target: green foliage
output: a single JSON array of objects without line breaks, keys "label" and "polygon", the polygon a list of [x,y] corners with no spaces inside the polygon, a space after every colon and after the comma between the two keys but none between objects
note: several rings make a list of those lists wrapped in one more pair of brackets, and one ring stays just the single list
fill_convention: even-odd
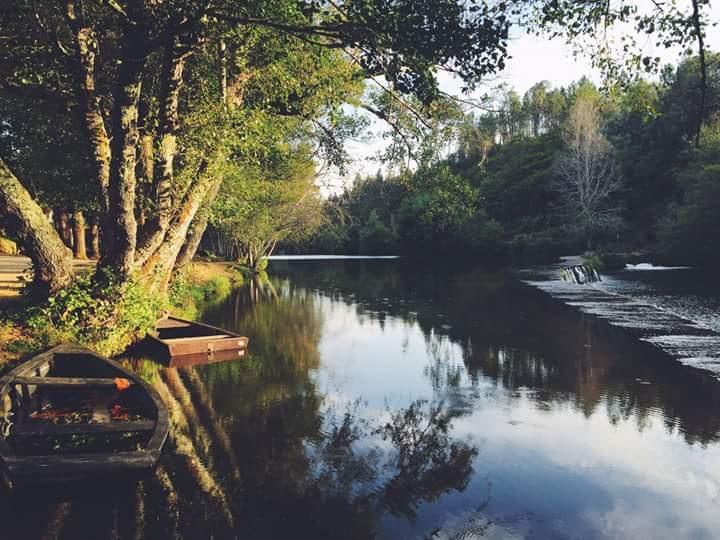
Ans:
[{"label": "green foliage", "polygon": [[427,242],[445,243],[447,239],[452,239],[477,210],[477,191],[468,184],[466,180],[453,173],[447,164],[439,164],[432,167],[420,169],[410,179],[408,184],[409,196],[400,207],[400,235],[416,249]]},{"label": "green foliage", "polygon": [[0,254],[14,255],[18,255],[18,248],[17,244],[13,241],[7,238],[0,236]]},{"label": "green foliage", "polygon": [[676,174],[677,181],[683,188],[683,196],[679,203],[673,205],[671,211],[661,223],[660,232],[661,249],[667,254],[686,263],[719,265],[720,261],[720,205],[720,124],[716,124],[704,132],[704,147],[693,154],[687,165],[678,170]]},{"label": "green foliage", "polygon": [[585,266],[587,266],[600,272],[606,269],[606,263],[602,253],[595,252],[586,252],[582,258]]},{"label": "green foliage", "polygon": [[482,169],[472,168],[465,173],[473,184],[477,186],[485,208],[490,218],[503,223],[503,227],[510,238],[518,235],[531,234],[541,229],[547,229],[552,220],[553,206],[556,198],[551,188],[553,178],[556,155],[561,144],[559,135],[554,131],[537,137],[517,140],[495,147],[489,154],[486,163]]},{"label": "green foliage", "polygon": [[366,223],[359,231],[359,247],[360,253],[374,255],[382,255],[396,252],[397,248],[397,236],[391,229],[381,222],[376,211],[372,210]]},{"label": "green foliage", "polygon": [[49,299],[45,305],[29,308],[25,325],[33,332],[37,348],[43,348],[62,342],[73,342],[90,347],[105,355],[114,355],[120,353],[132,343],[142,338],[153,329],[156,321],[164,306],[163,301],[156,295],[149,294],[141,283],[133,280],[121,282],[108,270],[97,277],[79,276],[73,284]]},{"label": "green foliage", "polygon": [[223,196],[216,201],[211,219],[212,224],[236,249],[237,259],[256,270],[263,257],[271,253],[277,242],[285,240],[297,240],[307,237],[321,224],[322,207],[317,186],[315,185],[314,166],[307,147],[294,148],[284,140],[269,145],[264,165],[238,167],[227,171],[223,187]]},{"label": "green foliage", "polygon": [[234,287],[242,283],[242,278],[239,274],[234,280],[222,275],[211,276],[207,281],[199,281],[191,278],[186,270],[176,275],[171,284],[168,291],[168,301],[171,311],[175,314],[187,319],[195,319],[205,308],[221,303],[229,297]]},{"label": "green foliage", "polygon": [[502,254],[504,250],[503,240],[505,236],[505,232],[502,224],[498,221],[488,217],[484,211],[481,209],[468,220],[463,223],[458,234],[457,247],[459,249],[466,247],[481,255],[495,255]]},{"label": "green foliage", "polygon": [[[397,235],[399,251],[430,254],[451,251],[473,254],[544,258],[586,248],[580,234],[582,221],[577,215],[571,218],[556,179],[570,111],[579,103],[591,103],[598,112],[599,137],[609,140],[608,155],[613,157],[623,183],[607,199],[608,224],[592,236],[598,250],[617,253],[653,249],[701,263],[715,263],[716,244],[717,168],[717,118],[720,113],[720,89],[717,85],[720,55],[707,54],[709,80],[702,151],[692,151],[699,87],[698,59],[686,59],[675,69],[668,68],[661,83],[638,81],[600,91],[585,77],[565,88],[552,88],[544,81],[533,86],[522,98],[505,86],[486,99],[492,110],[478,115],[467,115],[457,126],[457,151],[444,159],[433,158],[413,171],[385,178],[382,174],[355,180],[351,187],[325,205],[328,223],[316,237],[322,236],[335,252],[365,252],[369,243],[385,245]],[[621,230],[614,227],[625,222]]]}]

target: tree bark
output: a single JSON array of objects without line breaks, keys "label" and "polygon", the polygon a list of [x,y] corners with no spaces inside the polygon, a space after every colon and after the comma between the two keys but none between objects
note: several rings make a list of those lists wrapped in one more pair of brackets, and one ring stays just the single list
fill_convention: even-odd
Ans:
[{"label": "tree bark", "polygon": [[77,9],[73,0],[68,0],[66,6],[66,16],[76,44],[74,68],[76,80],[76,91],[82,123],[89,137],[94,172],[100,191],[100,202],[103,215],[107,215],[109,200],[108,193],[111,157],[110,142],[102,115],[100,99],[96,92],[95,85],[95,59],[98,49],[97,39],[94,31],[85,21],[81,11]]},{"label": "tree bark", "polygon": [[141,83],[146,54],[145,43],[146,35],[140,24],[130,24],[123,37],[123,49],[122,60],[118,68],[118,85],[114,96],[115,102],[112,114],[112,122],[116,129],[111,144],[111,161],[109,191],[109,207],[108,218],[104,231],[106,240],[110,240],[111,248],[106,245],[102,265],[113,269],[122,277],[128,277],[133,267],[137,238],[137,222],[135,217],[137,148],[139,139],[138,120],[138,105],[141,89]]},{"label": "tree bark", "polygon": [[97,217],[93,217],[91,224],[90,230],[91,238],[91,246],[92,258],[97,259],[101,258],[100,243],[100,232],[99,221]]},{"label": "tree bark", "polygon": [[186,239],[175,263],[175,271],[180,270],[189,264],[194,257],[201,242],[204,233],[207,227],[212,207],[212,202],[216,197],[222,182],[217,181],[206,197],[206,203],[198,211],[190,225]]},{"label": "tree bark", "polygon": [[61,239],[68,248],[73,248],[73,236],[70,224],[70,215],[65,209],[57,209],[54,213],[56,222],[55,225]]},{"label": "tree bark", "polygon": [[141,274],[145,277],[150,290],[165,291],[182,248],[188,236],[188,230],[199,209],[203,203],[209,204],[209,196],[221,181],[207,172],[207,162],[198,175],[197,180],[188,192],[179,208],[177,216],[169,228],[162,244],[143,264]]},{"label": "tree bark", "polygon": [[64,244],[52,225],[46,218],[42,210],[4,162],[0,158],[0,211],[4,216],[9,228],[18,236],[26,252],[33,261],[34,279],[33,286],[37,295],[53,294],[70,284],[73,277],[71,252]]},{"label": "tree bark", "polygon": [[159,143],[152,195],[155,202],[155,211],[144,232],[138,251],[138,260],[144,260],[161,245],[170,224],[173,209],[172,188],[174,176],[174,161],[177,151],[177,137],[179,126],[179,98],[183,83],[183,75],[186,62],[198,42],[198,36],[191,33],[172,37],[166,47],[161,77],[160,114],[158,135]]},{"label": "tree bark", "polygon": [[[175,271],[181,270],[191,262],[195,255],[200,244],[208,223],[211,212],[212,202],[216,197],[222,182],[218,180],[211,189],[206,198],[206,204],[200,209],[191,223],[188,231],[188,235],[175,263]],[[224,109],[227,111],[229,107],[228,98],[228,80],[227,53],[225,41],[220,37],[218,40],[218,68],[221,91],[221,98]]]},{"label": "tree bark", "polygon": [[86,225],[85,219],[82,211],[76,211],[73,215],[73,220],[74,254],[75,258],[85,260],[88,258],[87,254],[85,233]]},{"label": "tree bark", "polygon": [[143,130],[143,132],[140,138],[138,175],[138,196],[136,216],[139,229],[145,227],[150,209],[149,204],[152,190],[154,174],[154,145],[153,136]]}]

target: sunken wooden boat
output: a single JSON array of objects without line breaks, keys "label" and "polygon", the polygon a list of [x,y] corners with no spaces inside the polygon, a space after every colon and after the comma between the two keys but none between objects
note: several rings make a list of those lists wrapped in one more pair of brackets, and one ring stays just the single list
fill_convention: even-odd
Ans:
[{"label": "sunken wooden boat", "polygon": [[73,345],[60,345],[28,360],[0,379],[0,457],[2,461],[2,477],[9,488],[49,483],[78,481],[108,475],[131,478],[151,471],[157,463],[169,431],[168,411],[156,391],[134,373],[86,348]]},{"label": "sunken wooden boat", "polygon": [[227,330],[201,323],[168,316],[157,321],[155,331],[148,336],[155,353],[173,365],[182,365],[196,363],[200,361],[221,361],[245,356],[247,350],[248,338]]}]

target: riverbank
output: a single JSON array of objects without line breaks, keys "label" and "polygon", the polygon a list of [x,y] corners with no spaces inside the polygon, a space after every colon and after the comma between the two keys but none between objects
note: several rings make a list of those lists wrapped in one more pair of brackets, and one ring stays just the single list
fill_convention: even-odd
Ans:
[{"label": "riverbank", "polygon": [[[1,292],[0,301],[0,372],[43,349],[69,339],[69,333],[60,328],[49,328],[46,319],[38,326],[37,312],[30,313],[20,294],[22,283],[21,278],[28,269],[29,259],[22,257],[14,257],[2,256],[0,260],[0,268],[15,270],[4,274],[14,276],[14,286]],[[205,306],[220,301],[228,296],[232,288],[242,284],[242,275],[235,271],[231,263],[196,261],[191,264],[175,282],[169,292],[169,298],[166,310],[173,314],[194,319]],[[81,271],[90,265],[82,260],[77,266]]]}]

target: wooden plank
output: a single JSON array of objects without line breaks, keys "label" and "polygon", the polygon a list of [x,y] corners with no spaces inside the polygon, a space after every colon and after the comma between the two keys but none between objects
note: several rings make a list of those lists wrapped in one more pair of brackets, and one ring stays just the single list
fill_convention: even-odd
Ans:
[{"label": "wooden plank", "polygon": [[149,469],[155,465],[160,455],[160,451],[136,451],[132,452],[119,452],[111,454],[92,454],[24,456],[14,456],[5,458],[4,460],[12,476],[56,475],[67,474],[88,474],[106,471],[134,469]]},{"label": "wooden plank", "polygon": [[[116,387],[115,378],[86,378],[64,377],[15,377],[11,382],[12,384],[46,386],[81,386],[104,387]],[[136,383],[133,380],[126,377],[122,377],[127,379],[131,385]]]},{"label": "wooden plank", "polygon": [[193,341],[210,341],[218,339],[224,339],[228,338],[237,339],[227,334],[218,334],[216,335],[199,336],[180,338],[171,338],[163,339],[161,340],[170,343],[175,343]]},{"label": "wooden plank", "polygon": [[180,323],[185,323],[191,326],[199,327],[214,331],[218,333],[224,333],[233,336],[238,337],[242,337],[238,334],[229,330],[210,325],[208,324],[195,321],[191,321],[175,317],[170,316],[165,319],[161,319],[161,321],[167,320],[171,320],[176,321]]},{"label": "wooden plank", "polygon": [[225,338],[188,341],[174,341],[165,343],[171,357],[192,354],[212,354],[217,351],[224,350],[236,350],[246,348],[247,342],[246,338],[226,337]]},{"label": "wooden plank", "polygon": [[168,367],[186,367],[205,364],[235,360],[245,358],[247,351],[243,348],[236,348],[227,350],[221,349],[212,354],[208,354],[207,352],[172,356],[167,363]]},{"label": "wooden plank", "polygon": [[62,435],[85,434],[152,431],[155,427],[155,421],[116,421],[105,423],[83,423],[61,424],[39,423],[28,423],[12,427],[11,434],[19,436],[34,435]]},{"label": "wooden plank", "polygon": [[191,323],[171,318],[166,319],[162,319],[156,324],[156,328],[160,329],[173,328],[182,328],[194,326]]}]

